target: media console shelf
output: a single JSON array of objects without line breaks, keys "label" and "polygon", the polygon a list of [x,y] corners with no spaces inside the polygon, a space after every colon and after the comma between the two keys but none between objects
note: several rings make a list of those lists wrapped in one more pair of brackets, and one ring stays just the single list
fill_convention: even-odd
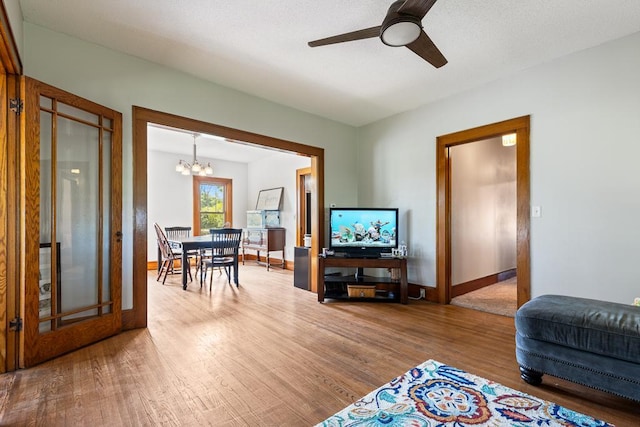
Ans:
[{"label": "media console shelf", "polygon": [[[319,256],[318,263],[318,301],[323,302],[325,298],[336,299],[398,301],[403,304],[408,304],[407,259],[403,258],[366,258]],[[366,276],[362,274],[364,268],[396,268],[401,272],[399,281],[384,277],[378,277]],[[356,286],[372,285],[376,287],[376,296],[371,298],[349,298],[347,289],[349,285]],[[325,269],[330,267],[341,268],[356,268],[358,272],[354,275],[342,276],[325,274]],[[393,292],[393,297],[388,293]]]}]

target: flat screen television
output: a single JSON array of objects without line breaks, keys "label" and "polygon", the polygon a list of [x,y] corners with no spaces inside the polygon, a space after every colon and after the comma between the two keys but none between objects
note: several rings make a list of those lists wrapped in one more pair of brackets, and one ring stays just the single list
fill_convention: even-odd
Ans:
[{"label": "flat screen television", "polygon": [[398,208],[330,208],[330,240],[329,249],[339,254],[356,257],[378,257],[383,253],[390,253],[392,249],[398,248],[397,232],[398,228]]}]

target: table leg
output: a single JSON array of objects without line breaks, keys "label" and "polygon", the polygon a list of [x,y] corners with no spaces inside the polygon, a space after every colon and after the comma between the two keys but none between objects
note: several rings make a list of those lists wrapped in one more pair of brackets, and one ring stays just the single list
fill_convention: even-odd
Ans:
[{"label": "table leg", "polygon": [[234,267],[234,281],[237,287],[239,286],[238,275],[238,259],[239,258],[235,257],[234,264],[233,269]]},{"label": "table leg", "polygon": [[189,260],[188,261],[188,256],[187,251],[183,248],[182,254],[181,267],[181,274],[182,280],[183,290],[187,290],[187,268]]}]

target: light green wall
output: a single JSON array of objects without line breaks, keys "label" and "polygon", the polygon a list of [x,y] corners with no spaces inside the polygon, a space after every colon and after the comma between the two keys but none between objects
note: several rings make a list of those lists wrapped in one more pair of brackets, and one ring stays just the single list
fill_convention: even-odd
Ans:
[{"label": "light green wall", "polygon": [[133,211],[132,204],[132,106],[139,106],[322,148],[325,150],[325,189],[328,200],[338,200],[350,204],[357,199],[357,187],[354,164],[356,132],[355,128],[280,105],[227,88],[145,61],[24,22],[24,46],[23,59],[26,75],[119,111],[123,114],[123,222],[124,234],[123,257],[123,307],[131,307]]},{"label": "light green wall", "polygon": [[[244,94],[141,60],[25,23],[23,55],[25,74],[123,112],[124,118],[124,212],[125,232],[131,232],[131,106],[136,105],[325,148],[325,205],[395,206],[401,209],[401,231],[406,237],[411,257],[408,277],[412,283],[435,285],[435,140],[437,136],[524,115],[531,114],[531,204],[542,206],[542,217],[532,219],[531,237],[532,261],[532,294],[559,293],[629,303],[640,291],[634,266],[640,256],[640,228],[635,220],[640,207],[640,180],[636,165],[639,156],[640,112],[640,33],[532,68],[510,77],[411,111],[356,129]],[[125,295],[131,280],[131,242],[127,239],[124,254]]]},{"label": "light green wall", "polygon": [[[541,206],[542,216],[531,221],[532,296],[555,293],[629,303],[640,294],[640,285],[636,266],[640,257],[640,227],[637,220],[640,209],[640,175],[638,165],[640,154],[640,32],[628,37],[546,63],[484,86],[363,127],[359,131],[359,196],[361,204],[398,206],[404,214],[400,231],[406,233],[410,256],[409,281],[435,285],[436,173],[435,143],[438,136],[525,115],[531,115],[531,204]],[[446,65],[439,72],[446,72]]]}]

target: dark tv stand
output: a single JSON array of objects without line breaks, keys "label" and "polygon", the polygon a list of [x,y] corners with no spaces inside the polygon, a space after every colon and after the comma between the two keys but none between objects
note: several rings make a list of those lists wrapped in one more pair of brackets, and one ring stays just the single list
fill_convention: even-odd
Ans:
[{"label": "dark tv stand", "polygon": [[[338,299],[349,299],[354,300],[354,298],[349,298],[347,293],[339,290],[345,288],[350,284],[374,285],[378,288],[385,288],[394,292],[394,297],[362,298],[366,300],[398,301],[403,304],[408,304],[407,259],[403,258],[367,258],[319,256],[318,261],[318,301],[323,302],[325,298]],[[400,270],[400,281],[394,281],[387,277],[376,277],[366,276],[362,273],[364,268],[396,268]],[[356,268],[356,274],[348,276],[325,276],[326,267],[347,268]],[[327,286],[335,289],[327,290]]]}]

